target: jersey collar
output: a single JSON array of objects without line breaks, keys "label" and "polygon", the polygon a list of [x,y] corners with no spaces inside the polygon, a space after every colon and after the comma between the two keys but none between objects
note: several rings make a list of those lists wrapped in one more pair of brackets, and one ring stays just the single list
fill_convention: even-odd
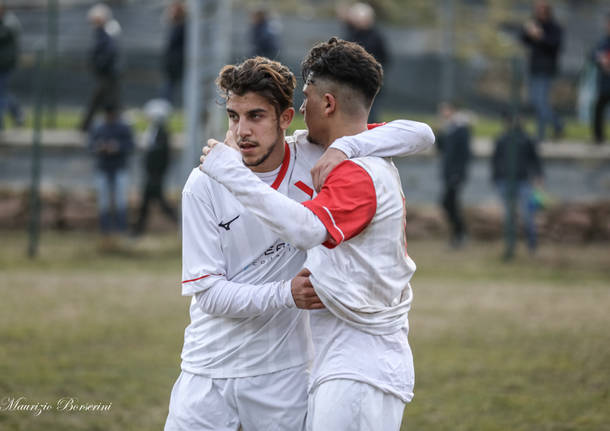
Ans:
[{"label": "jersey collar", "polygon": [[280,170],[275,180],[271,186],[273,189],[277,190],[286,175],[288,168],[290,160],[290,149],[289,145],[285,142],[285,153]]}]

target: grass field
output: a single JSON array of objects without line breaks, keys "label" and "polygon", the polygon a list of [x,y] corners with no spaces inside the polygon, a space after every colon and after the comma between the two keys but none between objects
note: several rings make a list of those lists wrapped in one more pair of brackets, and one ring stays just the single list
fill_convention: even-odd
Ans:
[{"label": "grass field", "polygon": [[[419,266],[413,281],[415,297],[411,316],[411,340],[416,366],[416,397],[406,410],[404,430],[458,430],[610,431],[610,254],[607,246],[544,245],[535,259],[521,255],[510,265],[500,262],[501,244],[474,243],[459,253],[448,252],[441,241],[410,241],[408,250]],[[0,255],[0,430],[161,430],[164,422],[170,390],[179,372],[179,357],[189,301],[179,295],[180,247],[176,235],[148,236],[120,254],[101,254],[96,251],[96,236],[83,233],[43,233],[39,259],[31,261],[25,258],[26,238],[24,233],[2,231]],[[57,411],[54,404],[61,398],[78,398],[78,404],[112,404],[109,411]],[[49,403],[54,409],[37,414],[23,411],[6,411],[7,399],[25,397],[28,403]]]}]

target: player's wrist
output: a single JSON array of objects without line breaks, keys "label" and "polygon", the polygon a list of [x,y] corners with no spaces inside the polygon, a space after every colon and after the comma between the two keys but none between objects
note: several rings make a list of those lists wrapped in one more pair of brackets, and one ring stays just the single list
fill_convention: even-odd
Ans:
[{"label": "player's wrist", "polygon": [[282,282],[279,287],[280,295],[282,302],[281,302],[285,307],[290,308],[297,308],[292,292],[292,280],[288,280]]}]

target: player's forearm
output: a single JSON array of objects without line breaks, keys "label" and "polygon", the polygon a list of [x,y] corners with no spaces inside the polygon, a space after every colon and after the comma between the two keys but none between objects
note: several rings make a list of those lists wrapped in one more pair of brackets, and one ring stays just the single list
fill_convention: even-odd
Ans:
[{"label": "player's forearm", "polygon": [[330,147],[340,150],[346,154],[349,158],[368,156],[387,157],[403,157],[424,151],[429,148],[434,144],[435,139],[433,131],[427,124],[419,122],[407,120],[396,120],[382,126],[374,128],[356,135],[342,137],[336,140]]},{"label": "player's forearm", "polygon": [[240,202],[263,223],[280,237],[299,249],[306,250],[321,244],[326,239],[327,231],[323,224],[309,209],[276,191],[264,183],[246,167],[242,163],[239,153],[223,144],[219,144],[210,153],[201,167],[202,171],[225,186]]},{"label": "player's forearm", "polygon": [[295,307],[291,291],[290,281],[283,281],[254,285],[231,282],[221,278],[217,278],[211,282],[211,286],[195,295],[198,306],[207,314],[228,317],[250,317],[259,315],[266,312]]}]

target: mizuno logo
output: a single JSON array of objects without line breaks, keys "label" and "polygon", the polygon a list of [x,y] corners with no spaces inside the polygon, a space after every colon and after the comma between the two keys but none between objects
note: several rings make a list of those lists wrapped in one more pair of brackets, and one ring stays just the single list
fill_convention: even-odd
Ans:
[{"label": "mizuno logo", "polygon": [[233,219],[225,223],[220,222],[218,226],[219,226],[223,228],[228,231],[230,230],[230,224],[234,222],[238,217],[239,219],[239,215]]}]

